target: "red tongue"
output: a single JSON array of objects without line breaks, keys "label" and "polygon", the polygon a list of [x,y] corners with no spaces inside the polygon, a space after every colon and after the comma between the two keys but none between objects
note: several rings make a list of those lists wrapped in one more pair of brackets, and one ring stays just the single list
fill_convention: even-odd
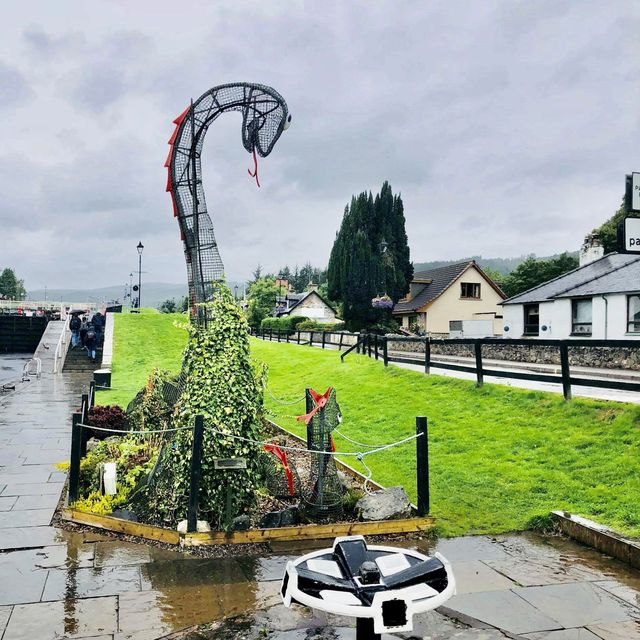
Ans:
[{"label": "red tongue", "polygon": [[255,178],[257,186],[260,187],[260,184],[258,174],[258,164],[256,152],[255,148],[254,146],[253,153],[254,165],[254,169],[253,174],[249,168],[247,171],[250,176]]}]

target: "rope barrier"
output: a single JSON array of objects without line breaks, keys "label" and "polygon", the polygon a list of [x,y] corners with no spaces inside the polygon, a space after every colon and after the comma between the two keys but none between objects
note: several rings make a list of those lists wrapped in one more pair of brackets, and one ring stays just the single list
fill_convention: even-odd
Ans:
[{"label": "rope barrier", "polygon": [[286,401],[278,398],[273,394],[268,386],[269,385],[265,385],[265,388],[273,400],[281,404],[286,405],[292,405],[297,404],[302,401],[305,400],[305,395],[300,398],[293,401]]},{"label": "rope barrier", "polygon": [[375,449],[381,447],[388,446],[385,444],[378,444],[374,445],[365,443],[362,443],[352,439],[345,435],[337,429],[334,429],[332,433],[334,433],[338,435],[349,442],[357,446]]},{"label": "rope barrier", "polygon": [[[277,446],[282,450],[309,454],[313,453],[330,456],[354,457],[361,462],[364,457],[405,443],[414,440],[423,434],[415,434],[396,442],[381,446],[373,450],[362,452],[340,452],[311,450],[306,448],[286,446],[278,444]],[[96,427],[82,423],[77,423],[82,427],[92,429],[96,431],[121,434],[124,435],[138,435],[158,433],[167,433],[193,429],[193,426],[186,426],[155,430],[141,430],[137,431],[131,430],[119,430]],[[261,441],[233,434],[229,434],[212,427],[205,427],[206,430],[220,435],[224,437],[234,439],[261,446],[274,443],[269,440]]]},{"label": "rope barrier", "polygon": [[188,430],[193,430],[193,426],[187,426],[154,430],[144,430],[136,431],[132,430],[110,429],[103,428],[81,423],[77,423],[82,427],[88,428],[96,431],[105,432],[123,435],[137,435],[161,433],[167,433]]}]

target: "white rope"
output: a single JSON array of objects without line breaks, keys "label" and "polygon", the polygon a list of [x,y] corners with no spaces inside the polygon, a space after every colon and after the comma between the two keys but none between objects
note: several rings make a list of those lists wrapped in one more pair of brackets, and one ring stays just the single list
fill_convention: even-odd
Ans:
[{"label": "white rope", "polygon": [[81,423],[77,423],[82,427],[88,428],[97,431],[105,432],[123,435],[130,435],[164,433],[175,432],[185,430],[193,430],[193,426],[187,426],[154,430],[139,430],[141,431],[110,429],[102,428],[91,425]]},{"label": "white rope", "polygon": [[293,401],[286,401],[278,398],[273,394],[267,384],[265,387],[267,391],[273,400],[281,404],[286,405],[292,405],[297,404],[302,401],[305,400],[305,396],[302,397]]},{"label": "white rope", "polygon": [[363,490],[364,488],[365,493],[370,494],[371,492],[368,486],[373,474],[372,470],[368,466],[362,457],[357,459],[367,472],[363,485]]},{"label": "white rope", "polygon": [[379,444],[371,445],[373,444],[362,443],[352,439],[345,435],[337,429],[334,429],[333,432],[349,442],[357,446],[374,449],[387,446],[386,444]]},{"label": "white rope", "polygon": [[[234,439],[261,446],[269,444],[274,444],[282,450],[304,453],[308,454],[313,453],[322,455],[333,456],[354,457],[364,464],[363,459],[366,456],[371,455],[390,448],[395,447],[422,436],[422,433],[413,435],[393,443],[384,445],[372,450],[363,452],[340,452],[311,450],[311,449],[281,445],[270,440],[260,441],[233,434],[226,433],[218,429],[211,427],[205,427],[206,430],[220,435],[224,437]],[[159,433],[167,433],[185,430],[193,430],[193,426],[187,426],[155,430],[142,430],[140,431],[107,429],[81,423],[77,423],[82,427],[89,428],[97,431],[121,434],[122,435],[137,435]]]}]

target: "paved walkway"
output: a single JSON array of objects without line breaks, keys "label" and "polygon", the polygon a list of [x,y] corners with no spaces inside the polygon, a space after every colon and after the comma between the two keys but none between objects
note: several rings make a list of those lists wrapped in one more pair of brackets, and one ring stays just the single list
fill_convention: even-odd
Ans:
[{"label": "paved walkway", "polygon": [[[203,559],[152,546],[114,540],[97,532],[67,533],[49,525],[66,476],[55,468],[55,463],[68,459],[71,411],[78,405],[84,379],[50,375],[55,340],[43,353],[43,378],[19,385],[16,392],[0,400],[0,640],[50,640],[61,638],[104,640],[152,640],[171,632],[239,614],[250,615],[241,631],[232,624],[190,638],[271,638],[279,640],[346,639],[354,636],[348,620],[330,619],[298,607],[288,611],[279,603],[279,583],[288,559],[305,552],[286,543],[273,546],[273,554],[262,557]],[[563,539],[527,535],[452,539],[439,542],[436,548],[452,561],[460,593],[442,609],[417,619],[413,637],[434,640],[494,640],[511,637],[533,640],[640,640],[640,574],[615,561]],[[425,541],[417,545],[423,552],[434,552]]]}]

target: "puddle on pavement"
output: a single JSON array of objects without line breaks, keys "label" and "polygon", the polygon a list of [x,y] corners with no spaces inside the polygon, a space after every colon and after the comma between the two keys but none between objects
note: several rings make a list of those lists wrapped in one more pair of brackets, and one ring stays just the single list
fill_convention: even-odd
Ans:
[{"label": "puddle on pavement", "polygon": [[[323,541],[302,547],[282,542],[274,546],[274,553],[260,557],[202,558],[151,545],[116,540],[96,532],[74,533],[59,531],[55,544],[43,548],[0,554],[0,566],[11,564],[16,571],[29,573],[49,571],[44,592],[44,600],[61,602],[57,609],[54,602],[20,605],[24,607],[47,607],[46,615],[59,619],[59,624],[43,624],[44,638],[55,627],[70,635],[92,628],[85,611],[102,610],[101,620],[117,619],[122,634],[156,633],[155,637],[190,626],[209,623],[224,618],[280,606],[279,585],[288,559],[330,545],[332,541]],[[416,548],[425,553],[441,552],[454,564],[480,562],[513,581],[515,587],[585,581],[595,582],[618,597],[637,606],[640,596],[640,572],[569,540],[526,533],[491,537],[465,537],[447,540],[396,540],[379,544]],[[10,623],[4,639],[17,640],[28,637]],[[117,632],[100,626],[94,635]],[[39,635],[32,623],[28,628],[32,638]],[[86,604],[87,597],[94,599],[93,609]],[[118,615],[114,618],[111,609],[118,606]]]}]

